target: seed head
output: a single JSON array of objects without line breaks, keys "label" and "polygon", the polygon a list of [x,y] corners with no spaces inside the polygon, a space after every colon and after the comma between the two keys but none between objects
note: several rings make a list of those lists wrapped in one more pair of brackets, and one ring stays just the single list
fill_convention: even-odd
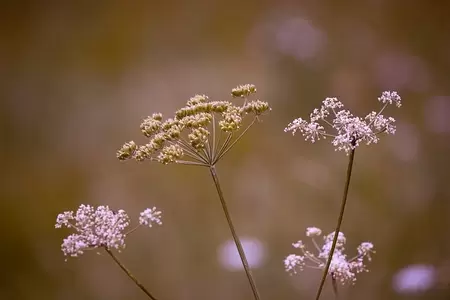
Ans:
[{"label": "seed head", "polygon": [[[232,90],[233,97],[246,97],[245,104],[235,105],[228,101],[210,101],[207,95],[195,95],[188,100],[185,106],[176,111],[174,117],[163,120],[161,113],[155,113],[144,119],[140,126],[142,132],[149,140],[144,146],[138,146],[133,142],[126,143],[117,153],[117,157],[122,160],[133,158],[138,161],[151,160],[166,164],[175,162],[184,163],[191,163],[203,165],[213,164],[236,143],[230,141],[233,137],[232,133],[239,131],[246,117],[253,116],[254,120],[251,124],[263,113],[270,110],[268,103],[259,100],[247,101],[247,96],[256,93],[256,87],[251,84],[239,86]],[[216,138],[216,132],[221,131],[227,135],[227,139]],[[226,140],[224,147],[218,144],[218,140],[224,142]],[[188,156],[188,160],[182,160],[183,156]],[[221,153],[212,153],[218,149]]]},{"label": "seed head", "polygon": [[233,89],[231,93],[233,97],[247,97],[252,94],[255,93],[256,93],[256,89],[255,85],[251,84],[247,84],[243,85],[240,85]]}]

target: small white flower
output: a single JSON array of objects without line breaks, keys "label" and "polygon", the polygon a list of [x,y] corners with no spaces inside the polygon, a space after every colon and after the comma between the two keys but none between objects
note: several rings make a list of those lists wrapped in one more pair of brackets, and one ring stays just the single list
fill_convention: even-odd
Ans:
[{"label": "small white flower", "polygon": [[321,229],[320,229],[316,227],[308,227],[306,230],[306,236],[310,237],[315,236],[320,236],[322,232]]},{"label": "small white flower", "polygon": [[299,270],[302,271],[305,264],[304,259],[305,259],[304,256],[302,256],[291,254],[292,255],[288,255],[284,261],[286,271],[291,272],[294,274],[296,274],[298,269]]},{"label": "small white flower", "polygon": [[147,208],[147,209],[140,213],[139,222],[142,225],[149,226],[147,227],[152,227],[153,224],[162,225],[161,217],[161,211],[157,211],[155,206],[151,209]]},{"label": "small white flower", "polygon": [[372,252],[374,247],[372,243],[368,242],[364,242],[362,243],[361,243],[357,250],[358,250],[358,254],[361,256],[365,256],[367,255],[370,261],[370,256],[368,256]]},{"label": "small white flower", "polygon": [[380,102],[390,104],[396,103],[394,104],[398,107],[401,107],[401,98],[396,91],[384,91],[380,97],[378,99]]},{"label": "small white flower", "polygon": [[[361,243],[357,249],[358,255],[350,259],[344,254],[344,248],[346,241],[345,235],[340,231],[329,269],[327,274],[331,275],[342,284],[353,283],[357,280],[355,275],[364,271],[368,271],[365,262],[371,260],[370,254],[374,252],[372,243],[368,242]],[[334,236],[334,232],[323,237],[324,241],[322,248],[318,246],[313,237],[319,236],[322,231],[316,227],[308,227],[305,234],[312,239],[318,254],[315,254],[307,250],[305,245],[301,240],[293,244],[293,247],[301,250],[303,255],[289,254],[284,261],[285,270],[291,274],[295,274],[299,271],[303,270],[305,266],[317,269],[325,269],[327,261],[331,248]]]},{"label": "small white flower", "polygon": [[341,108],[345,106],[336,98],[327,98],[321,103],[323,103],[323,107],[328,109],[328,108],[332,109]]},{"label": "small white flower", "polygon": [[287,126],[284,131],[286,132],[288,131],[292,131],[293,136],[296,132],[298,129],[305,137],[305,141],[310,140],[313,144],[316,140],[320,140],[321,138],[325,138],[325,134],[324,127],[322,126],[318,123],[313,121],[309,123],[302,119],[303,118],[299,118],[288,124],[288,128]]},{"label": "small white flower", "polygon": [[301,240],[300,240],[297,242],[292,244],[293,247],[295,248],[299,248],[301,249],[305,247],[305,246]]}]

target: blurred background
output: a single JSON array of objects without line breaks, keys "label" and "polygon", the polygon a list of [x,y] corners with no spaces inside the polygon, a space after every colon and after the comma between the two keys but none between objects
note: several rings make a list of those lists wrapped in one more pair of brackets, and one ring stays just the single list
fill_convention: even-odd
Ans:
[{"label": "blurred background", "polygon": [[[243,237],[262,299],[312,299],[321,274],[316,270],[307,270],[293,277],[284,271],[283,258],[295,251],[290,244],[305,237],[305,227],[316,226],[328,234],[335,226],[346,172],[347,156],[334,150],[327,139],[313,145],[282,131],[295,117],[306,116],[326,97],[337,97],[354,113],[362,116],[381,107],[376,98],[385,90],[397,90],[404,100],[402,109],[392,107],[384,114],[398,119],[396,136],[384,136],[379,144],[357,149],[347,210],[342,230],[346,235],[348,256],[354,255],[360,242],[373,241],[376,251],[368,273],[360,274],[356,285],[340,289],[346,299],[450,299],[450,189],[448,185],[450,117],[450,3],[376,0],[352,1],[234,1],[163,1],[2,1],[0,35],[1,213],[2,268],[0,284],[0,299],[147,299],[105,253],[89,252],[79,258],[66,261],[59,247],[70,231],[54,228],[57,213],[76,209],[81,203],[125,209],[134,220],[144,208],[156,206],[163,211],[163,227],[139,230],[127,239],[127,249],[119,255],[125,265],[160,299],[253,299],[247,280],[236,259],[218,198],[207,170],[183,166],[117,161],[115,151],[126,141],[145,142],[138,127],[142,119],[156,111],[169,117],[195,93],[207,94],[213,100],[229,100],[230,89],[239,84],[252,83],[258,87],[258,99],[269,102],[273,109],[218,165],[218,172],[239,234]],[[330,284],[326,285],[323,299],[334,299]]]}]

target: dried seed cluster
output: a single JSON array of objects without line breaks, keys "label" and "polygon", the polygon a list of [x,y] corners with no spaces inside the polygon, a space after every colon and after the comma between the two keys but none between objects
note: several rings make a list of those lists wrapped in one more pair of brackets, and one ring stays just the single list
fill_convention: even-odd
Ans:
[{"label": "dried seed cluster", "polygon": [[[247,101],[249,95],[256,93],[256,87],[250,83],[233,88],[231,95],[235,98],[241,97],[246,99],[242,105],[236,105],[228,101],[210,101],[207,95],[196,95],[188,100],[185,106],[176,111],[174,117],[164,120],[161,113],[155,113],[144,119],[140,126],[141,131],[149,140],[146,144],[138,146],[134,141],[126,142],[116,154],[121,161],[132,158],[141,161],[148,159],[157,161],[163,164],[176,162],[187,154],[195,158],[198,154],[202,155],[211,144],[210,137],[215,134],[216,127],[223,132],[229,134],[239,130],[246,116],[251,115],[257,117],[270,109],[268,103],[259,100]],[[210,157],[214,155],[206,155],[202,157]]]}]

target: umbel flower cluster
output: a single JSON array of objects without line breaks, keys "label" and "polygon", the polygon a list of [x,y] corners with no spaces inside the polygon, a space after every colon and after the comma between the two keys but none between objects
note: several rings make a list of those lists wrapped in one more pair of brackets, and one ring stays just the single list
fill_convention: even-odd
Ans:
[{"label": "umbel flower cluster", "polygon": [[113,211],[107,206],[99,206],[95,209],[93,206],[81,204],[76,212],[71,211],[67,211],[57,216],[55,228],[60,228],[65,227],[74,229],[76,233],[74,233],[65,238],[61,246],[63,253],[67,256],[76,257],[82,255],[84,251],[102,247],[119,250],[125,248],[125,237],[140,226],[145,226],[152,227],[154,224],[161,225],[161,212],[154,207],[148,208],[139,214],[139,225],[125,233],[126,228],[130,225],[130,219],[124,210]]},{"label": "umbel flower cluster", "polygon": [[[343,284],[348,283],[355,283],[357,274],[368,270],[365,263],[367,261],[371,261],[371,253],[374,253],[373,244],[369,242],[362,242],[357,248],[357,255],[352,258],[348,259],[346,254],[344,254],[346,239],[343,233],[339,232],[335,249],[333,255],[328,273],[333,278]],[[321,229],[314,227],[310,227],[306,229],[306,236],[310,237],[318,254],[309,251],[306,246],[301,240],[292,244],[294,248],[300,249],[302,253],[301,255],[292,254],[288,255],[284,261],[286,271],[295,274],[299,271],[303,271],[305,267],[324,270],[331,248],[334,236],[334,232],[322,237],[325,242],[321,248],[314,238],[320,237],[322,233]]]},{"label": "umbel flower cluster", "polygon": [[[310,140],[313,144],[317,140],[328,137],[333,138],[332,143],[336,150],[344,150],[347,154],[358,146],[362,141],[368,145],[379,141],[379,134],[383,133],[394,134],[396,129],[395,124],[395,119],[391,117],[386,117],[381,114],[389,104],[394,104],[398,107],[401,107],[401,99],[397,92],[386,91],[377,99],[384,104],[378,113],[373,111],[363,118],[353,116],[349,111],[343,109],[344,105],[336,98],[326,98],[319,109],[314,109],[310,116],[309,122],[299,117],[293,121],[285,128],[285,132],[292,132],[293,136],[298,130],[302,133],[306,140]],[[332,128],[335,133],[328,133],[323,126],[328,126]]]},{"label": "umbel flower cluster", "polygon": [[[176,111],[174,117],[163,120],[162,113],[155,113],[144,119],[140,126],[141,132],[149,139],[147,143],[139,146],[133,141],[125,143],[117,153],[117,157],[121,160],[133,158],[138,161],[149,160],[154,160],[163,164],[176,163],[211,165],[215,163],[232,145],[233,134],[241,129],[245,117],[253,114],[255,122],[257,117],[270,109],[268,103],[258,100],[248,101],[248,97],[256,92],[256,87],[250,84],[246,84],[233,89],[230,95],[234,98],[243,98],[241,105],[235,105],[228,101],[210,101],[207,95],[196,95],[188,100],[185,106]],[[221,136],[216,136],[216,129],[226,136],[221,140]],[[187,161],[181,158],[188,157]]]}]

